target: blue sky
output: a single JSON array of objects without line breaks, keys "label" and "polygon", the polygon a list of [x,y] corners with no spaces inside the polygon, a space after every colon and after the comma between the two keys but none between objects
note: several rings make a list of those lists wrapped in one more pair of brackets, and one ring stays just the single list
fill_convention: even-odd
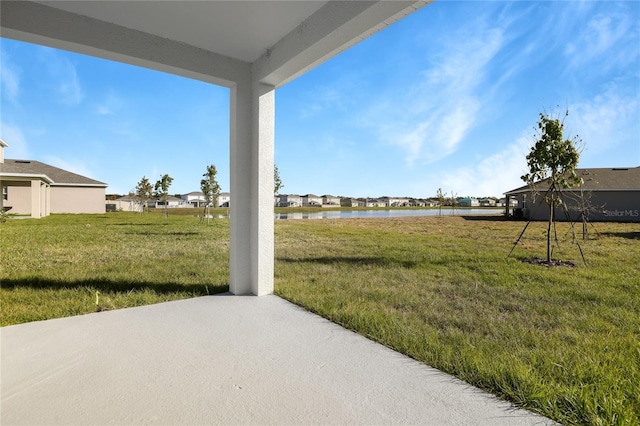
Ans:
[{"label": "blue sky", "polygon": [[[584,140],[579,167],[640,167],[640,2],[580,1],[503,2],[499,1],[436,1],[276,91],[276,161],[284,184],[283,193],[358,196],[434,196],[438,189],[461,196],[497,196],[520,185],[539,112],[569,111],[564,136],[578,135]],[[7,158],[39,160],[108,183],[107,193],[128,193],[144,175],[154,182],[165,172],[174,178],[170,193],[184,193],[199,190],[199,182],[209,163],[217,165],[222,191],[229,191],[229,93],[227,89],[146,69],[1,38],[0,135],[10,146],[4,151]]]}]

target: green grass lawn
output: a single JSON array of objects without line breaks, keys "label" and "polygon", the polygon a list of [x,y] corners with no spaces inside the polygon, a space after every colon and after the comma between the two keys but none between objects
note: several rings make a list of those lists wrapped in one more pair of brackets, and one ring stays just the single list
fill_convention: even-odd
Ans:
[{"label": "green grass lawn", "polygon": [[[590,239],[580,241],[588,266],[583,263],[567,224],[558,224],[559,247],[552,257],[574,262],[575,266],[550,268],[521,261],[533,257],[545,257],[546,224],[533,222],[510,258],[507,254],[525,224],[494,218],[465,218],[448,216],[393,219],[349,219],[276,222],[276,293],[333,321],[522,406],[566,424],[640,424],[640,224],[595,224],[590,229]],[[173,214],[166,220],[158,211],[144,216],[124,212],[102,215],[55,215],[41,220],[12,220],[0,225],[1,273],[0,299],[3,325],[153,303],[228,290],[229,220],[214,220],[206,226],[191,213]]]},{"label": "green grass lawn", "polygon": [[0,225],[2,262],[0,298],[2,310],[1,324],[5,325],[81,314],[103,310],[136,306],[204,295],[228,290],[228,275],[229,231],[228,220],[212,220],[209,225],[201,224],[196,217],[174,215],[165,220],[160,212],[143,215],[133,213],[113,213],[102,215],[54,215],[39,220],[29,219],[12,220]]},{"label": "green grass lawn", "polygon": [[[474,220],[458,217],[282,222],[276,228],[276,293],[361,334],[527,408],[567,424],[640,424],[640,226],[636,224],[594,224],[601,238],[579,241],[589,266],[585,266],[566,223],[557,227],[561,250],[553,257],[574,262],[576,266],[551,268],[522,262],[529,257],[545,257],[545,223],[532,223],[510,258],[506,257],[525,223],[494,220]],[[591,237],[597,236],[591,226]]]}]

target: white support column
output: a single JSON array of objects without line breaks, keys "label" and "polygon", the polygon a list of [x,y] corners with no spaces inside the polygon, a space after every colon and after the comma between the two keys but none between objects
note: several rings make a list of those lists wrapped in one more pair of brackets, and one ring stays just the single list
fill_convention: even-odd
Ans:
[{"label": "white support column", "polygon": [[40,185],[40,199],[41,197],[40,205],[41,217],[46,217],[47,215],[46,210],[47,210],[46,189],[47,184],[45,182],[41,182]]},{"label": "white support column", "polygon": [[51,203],[50,198],[51,198],[50,194],[51,190],[50,184],[46,184],[45,192],[45,209],[44,213],[46,217],[50,215],[50,207]]},{"label": "white support column", "polygon": [[42,218],[41,199],[41,183],[39,179],[31,180],[31,218]]},{"label": "white support column", "polygon": [[273,173],[274,155],[275,95],[274,87],[257,83],[252,83],[247,79],[236,84],[231,90],[231,143],[230,152],[231,192],[232,196],[231,205],[230,292],[237,295],[244,294],[263,295],[273,293],[274,255]]}]

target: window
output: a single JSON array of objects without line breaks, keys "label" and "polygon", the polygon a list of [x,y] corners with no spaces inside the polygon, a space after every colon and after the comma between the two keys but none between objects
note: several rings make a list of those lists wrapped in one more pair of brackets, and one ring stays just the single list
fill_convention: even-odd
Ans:
[{"label": "window", "polygon": [[4,200],[8,200],[8,187],[6,186],[2,186],[2,199]]}]

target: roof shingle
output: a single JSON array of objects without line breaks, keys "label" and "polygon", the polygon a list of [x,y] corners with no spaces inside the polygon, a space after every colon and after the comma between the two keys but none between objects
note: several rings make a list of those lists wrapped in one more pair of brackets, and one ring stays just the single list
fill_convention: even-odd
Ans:
[{"label": "roof shingle", "polygon": [[[633,168],[582,168],[576,169],[576,174],[583,180],[583,184],[578,188],[589,191],[616,190],[640,190],[640,166]],[[505,194],[511,194],[523,192],[530,190],[530,186],[527,185],[505,192]],[[543,180],[534,185],[540,189],[544,189],[548,188],[547,180]]]},{"label": "roof shingle", "polygon": [[108,184],[77,174],[34,160],[21,160],[5,159],[4,163],[0,164],[0,175],[9,174],[40,175],[45,175],[51,179],[55,185],[71,185],[108,186]]}]

